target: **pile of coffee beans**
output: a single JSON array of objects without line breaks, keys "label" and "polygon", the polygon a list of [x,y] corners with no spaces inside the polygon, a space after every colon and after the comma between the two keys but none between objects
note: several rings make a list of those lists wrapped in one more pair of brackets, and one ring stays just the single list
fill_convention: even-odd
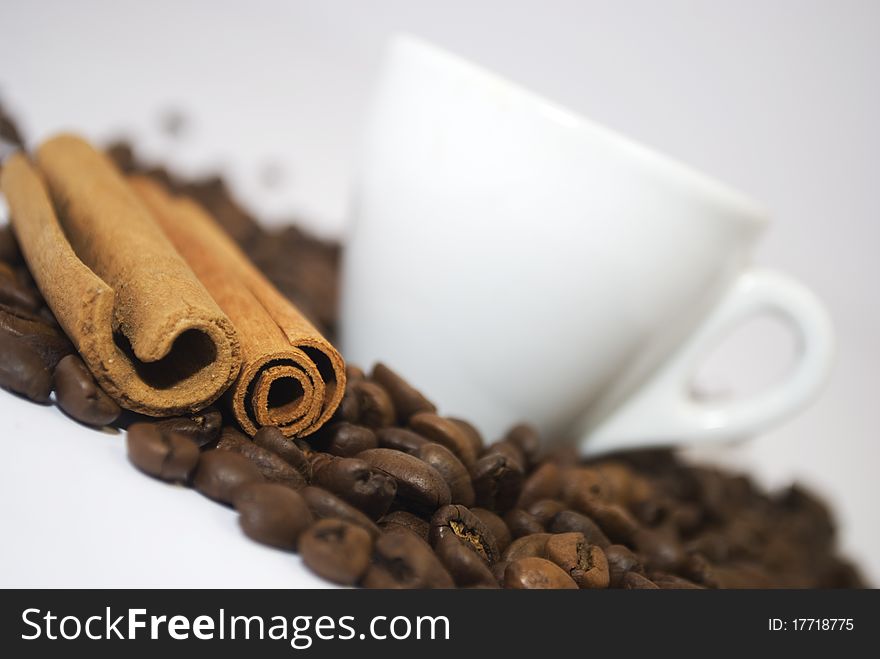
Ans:
[{"label": "pile of coffee beans", "polygon": [[[241,530],[251,539],[283,551],[298,552],[307,568],[335,583],[373,588],[606,588],[651,589],[767,587],[859,587],[863,584],[855,568],[836,554],[833,519],[820,500],[796,485],[775,495],[762,492],[745,476],[682,463],[671,450],[631,451],[583,461],[569,448],[550,448],[533,428],[522,423],[488,443],[467,420],[441,415],[433,402],[387,366],[378,364],[368,373],[350,364],[345,398],[330,422],[307,439],[289,440],[276,428],[264,427],[251,439],[240,433],[225,410],[212,407],[192,416],[158,420],[124,415],[96,384],[39,296],[7,227],[0,232],[0,386],[42,404],[53,400],[70,417],[88,425],[127,424],[126,445],[131,464],[153,478],[191,488],[237,512]],[[318,241],[293,228],[268,233],[235,203],[220,178],[184,183],[155,168],[149,172],[203,203],[276,284],[331,337],[335,326],[339,246]],[[119,143],[110,152],[126,171],[141,171],[128,147]]]}]

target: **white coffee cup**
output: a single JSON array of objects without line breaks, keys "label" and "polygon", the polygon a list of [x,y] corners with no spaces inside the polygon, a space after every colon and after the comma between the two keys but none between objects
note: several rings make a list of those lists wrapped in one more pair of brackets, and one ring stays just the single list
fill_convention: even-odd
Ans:
[{"label": "white coffee cup", "polygon": [[[444,412],[471,419],[491,441],[517,420],[530,421],[548,436],[579,440],[585,453],[647,445],[744,438],[772,426],[807,403],[826,379],[833,356],[833,334],[827,314],[812,293],[786,276],[750,265],[750,255],[767,222],[765,210],[736,191],[450,54],[411,37],[397,37],[391,45],[376,92],[354,193],[352,229],[344,256],[341,337],[345,358],[364,366],[381,359],[430,396]],[[700,362],[733,327],[755,314],[775,313],[793,329],[800,348],[796,363],[782,381],[742,401],[697,401],[689,385]]]}]

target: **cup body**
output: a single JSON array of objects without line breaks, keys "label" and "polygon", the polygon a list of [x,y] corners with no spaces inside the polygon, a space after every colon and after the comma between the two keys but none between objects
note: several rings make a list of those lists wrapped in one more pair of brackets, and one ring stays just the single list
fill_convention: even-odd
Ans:
[{"label": "cup body", "polygon": [[398,38],[390,49],[371,112],[353,198],[351,231],[344,257],[341,337],[344,356],[360,366],[383,360],[431,396],[444,412],[472,419],[490,441],[516,420],[527,419],[546,433],[560,437],[617,407],[690,333],[748,263],[755,242],[767,221],[762,209],[727,187],[449,54],[410,38]]}]

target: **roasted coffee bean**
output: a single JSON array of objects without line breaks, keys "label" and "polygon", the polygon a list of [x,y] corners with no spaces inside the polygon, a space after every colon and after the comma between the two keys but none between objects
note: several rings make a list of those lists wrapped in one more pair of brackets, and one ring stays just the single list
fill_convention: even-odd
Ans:
[{"label": "roasted coffee bean", "polygon": [[358,423],[361,409],[358,396],[353,387],[354,382],[359,382],[356,380],[353,382],[349,382],[344,393],[339,405],[333,415],[332,419],[336,421],[343,421],[353,423]]},{"label": "roasted coffee bean", "polygon": [[527,462],[527,466],[535,464],[540,456],[542,445],[540,434],[534,427],[528,424],[518,424],[507,431],[505,439],[517,446],[523,454]]},{"label": "roasted coffee bean", "polygon": [[621,588],[623,583],[624,576],[628,573],[633,572],[643,572],[643,568],[638,558],[633,552],[623,545],[610,545],[604,549],[609,568],[610,584],[611,588]]},{"label": "roasted coffee bean", "polygon": [[627,572],[623,577],[621,581],[621,588],[626,589],[658,589],[657,585],[646,577],[636,572]]},{"label": "roasted coffee bean", "polygon": [[539,533],[515,539],[508,547],[502,555],[503,560],[510,562],[527,557],[546,557],[546,546],[547,542],[552,535],[548,533]]},{"label": "roasted coffee bean", "polygon": [[304,499],[295,491],[285,486],[275,483],[253,483],[242,486],[235,492],[234,505],[239,514],[239,524],[246,535],[257,542],[284,549],[296,549],[300,535],[313,523],[314,519]]},{"label": "roasted coffee bean", "polygon": [[561,468],[553,462],[546,462],[535,469],[525,480],[517,503],[517,507],[527,508],[536,501],[544,499],[557,499],[561,493]]},{"label": "roasted coffee bean", "polygon": [[365,450],[376,448],[380,445],[375,433],[367,427],[357,425],[347,422],[335,422],[321,429],[319,435],[311,439],[311,445],[317,450],[341,457],[352,457]]},{"label": "roasted coffee bean", "polygon": [[222,429],[220,439],[217,444],[217,449],[239,454],[252,462],[258,469],[266,481],[278,483],[298,490],[308,484],[301,473],[278,455],[259,446],[235,429],[228,426]]},{"label": "roasted coffee bean", "polygon": [[313,483],[333,493],[350,503],[373,519],[378,519],[387,511],[397,491],[397,480],[358,458],[343,458],[328,454],[319,454],[320,458],[313,461]]},{"label": "roasted coffee bean", "polygon": [[494,540],[499,552],[503,553],[512,541],[511,533],[503,519],[495,513],[486,509],[480,508],[470,508],[471,512],[486,526]]},{"label": "roasted coffee bean", "polygon": [[487,526],[465,506],[452,504],[445,506],[437,510],[431,520],[429,538],[432,546],[436,546],[445,536],[454,536],[462,541],[485,562],[490,564],[496,561],[501,555],[494,537]]},{"label": "roasted coffee bean", "polygon": [[543,458],[546,463],[552,463],[562,467],[567,467],[574,466],[580,463],[580,455],[576,447],[568,444],[560,444],[545,449]]},{"label": "roasted coffee bean", "polygon": [[586,516],[574,511],[566,510],[555,515],[549,529],[552,533],[581,532],[589,543],[597,545],[605,550],[611,543],[609,539],[593,520]]},{"label": "roasted coffee bean", "polygon": [[343,585],[353,585],[364,575],[370,563],[372,544],[371,536],[361,527],[342,520],[334,519],[324,519],[315,523],[300,536],[299,549],[304,564],[321,577]]},{"label": "roasted coffee bean", "polygon": [[484,451],[483,456],[494,453],[505,455],[519,466],[520,470],[525,473],[527,466],[527,462],[525,456],[518,446],[507,440],[502,440],[489,445]]},{"label": "roasted coffee bean", "polygon": [[706,589],[706,587],[684,578],[676,575],[665,573],[652,573],[650,578],[659,589]]},{"label": "roasted coffee bean", "polygon": [[57,405],[71,417],[85,424],[100,427],[108,425],[117,419],[121,412],[120,408],[97,384],[82,359],[75,355],[68,355],[59,362],[54,373],[54,385]]},{"label": "roasted coffee bean", "polygon": [[520,494],[524,478],[522,468],[514,461],[505,455],[498,453],[486,454],[478,460],[473,469],[473,485],[475,493],[475,499],[478,506],[503,513],[512,507],[516,502]]},{"label": "roasted coffee bean", "polygon": [[37,403],[48,403],[52,387],[52,374],[45,365],[40,355],[22,340],[4,333],[0,333],[0,386],[26,397]]},{"label": "roasted coffee bean", "polygon": [[396,416],[395,408],[390,397],[383,387],[376,383],[365,380],[352,383],[348,388],[357,398],[359,410],[357,421],[362,425],[372,429],[377,429],[390,426],[394,423]]},{"label": "roasted coffee bean", "polygon": [[384,515],[378,522],[380,528],[384,531],[389,531],[395,529],[403,529],[412,532],[423,540],[427,542],[429,537],[430,523],[426,520],[410,512],[402,510],[397,510]]},{"label": "roasted coffee bean", "polygon": [[449,486],[451,498],[451,503],[456,503],[466,506],[473,505],[475,496],[470,474],[460,460],[448,449],[442,445],[433,442],[429,442],[419,447],[414,455],[437,470]]},{"label": "roasted coffee bean", "polygon": [[[223,503],[232,503],[239,488],[250,483],[261,482],[265,479],[255,464],[242,455],[228,451],[213,449],[202,453],[193,477],[193,485],[195,489],[210,498]],[[193,442],[187,439],[191,445],[196,446]],[[128,434],[131,438],[131,427]]]},{"label": "roasted coffee bean", "polygon": [[316,519],[334,518],[343,520],[357,525],[363,528],[373,537],[377,537],[380,533],[380,529],[369,517],[329,491],[315,486],[307,486],[297,492],[303,497]]},{"label": "roasted coffee bean", "polygon": [[292,440],[286,437],[279,428],[272,426],[266,426],[259,429],[252,440],[256,445],[278,455],[291,466],[298,471],[305,481],[310,481],[312,477],[312,469],[311,464],[301,448]]},{"label": "roasted coffee bean", "polygon": [[442,506],[449,504],[451,497],[449,487],[437,470],[415,457],[392,449],[377,448],[364,451],[357,456],[374,468],[394,478],[397,483],[397,498],[404,506],[421,511],[433,511]]},{"label": "roasted coffee bean", "polygon": [[7,224],[0,228],[0,261],[13,265],[20,263],[22,259],[20,251],[18,247],[17,241],[13,233],[11,225]]},{"label": "roasted coffee bean", "polygon": [[165,431],[173,431],[186,436],[193,440],[199,447],[203,447],[216,441],[220,436],[222,425],[222,415],[216,407],[208,407],[189,416],[175,417],[161,420],[156,423]]},{"label": "roasted coffee bean", "polygon": [[505,514],[504,520],[509,529],[513,538],[517,538],[528,535],[545,532],[546,530],[542,524],[532,515],[527,511],[520,509],[512,509]]},{"label": "roasted coffee bean", "polygon": [[551,536],[547,541],[545,548],[547,559],[561,567],[575,582],[579,588],[601,589],[609,587],[610,579],[608,562],[602,549],[595,545],[588,545],[582,533],[564,533]]},{"label": "roasted coffee bean", "polygon": [[546,559],[535,557],[527,557],[510,562],[505,571],[504,580],[504,587],[514,589],[578,589],[577,585],[571,577],[557,565]]},{"label": "roasted coffee bean", "polygon": [[417,454],[420,447],[430,442],[429,440],[415,432],[404,428],[390,427],[378,430],[376,434],[379,447],[401,451],[413,455]]},{"label": "roasted coffee bean", "polygon": [[484,447],[484,441],[480,433],[477,428],[467,421],[463,419],[452,417],[447,417],[447,419],[458,427],[463,432],[463,436],[468,440],[472,447],[474,455],[478,456],[482,454]]},{"label": "roasted coffee bean", "polygon": [[454,580],[456,585],[460,587],[498,587],[498,582],[486,562],[474,552],[466,542],[454,535],[445,535],[439,539],[434,548],[438,557]]},{"label": "roasted coffee bean", "polygon": [[596,503],[608,503],[611,499],[610,487],[601,472],[597,469],[590,467],[573,467],[561,470],[561,499],[574,509],[589,514]]},{"label": "roasted coffee bean", "polygon": [[0,261],[0,303],[7,304],[14,308],[19,308],[28,311],[35,312],[42,306],[42,301],[38,293],[30,287],[22,283],[12,268],[4,263]]},{"label": "roasted coffee bean", "polygon": [[617,504],[610,504],[596,503],[591,505],[590,516],[600,527],[612,542],[631,545],[641,526],[628,510]]},{"label": "roasted coffee bean", "polygon": [[476,463],[477,455],[472,441],[461,427],[454,422],[431,412],[421,412],[412,416],[409,421],[409,425],[414,431],[430,440],[443,445],[455,454],[470,471]]},{"label": "roasted coffee bean", "polygon": [[397,421],[402,425],[406,424],[411,416],[420,412],[436,412],[436,406],[432,403],[420,392],[413,387],[399,375],[381,363],[377,363],[372,370],[371,379],[381,385],[391,398],[397,417]]},{"label": "roasted coffee bean", "polygon": [[625,506],[630,506],[637,502],[651,498],[654,494],[648,481],[635,472],[628,464],[615,460],[608,460],[595,465],[609,486],[611,493],[610,500]]},{"label": "roasted coffee bean", "polygon": [[565,510],[565,504],[553,499],[542,499],[535,502],[528,507],[528,512],[532,514],[537,520],[541,524],[546,528],[549,528],[557,514]]},{"label": "roasted coffee bean", "polygon": [[510,564],[509,562],[504,560],[500,560],[490,566],[490,570],[497,583],[502,587],[504,583],[504,577],[507,566]]},{"label": "roasted coffee bean", "polygon": [[687,558],[683,548],[672,530],[667,528],[659,529],[648,529],[642,528],[633,535],[633,543],[643,558],[647,569],[674,572],[681,568]]},{"label": "roasted coffee bean", "polygon": [[173,432],[164,431],[154,423],[135,423],[128,427],[126,439],[128,457],[132,464],[145,473],[163,480],[183,483],[188,481],[199,463],[200,457],[198,446],[187,437]]},{"label": "roasted coffee bean", "polygon": [[383,533],[374,544],[372,563],[363,578],[362,585],[367,588],[395,589],[454,588],[454,582],[451,576],[427,543],[419,539],[415,534],[400,530]]},{"label": "roasted coffee bean", "polygon": [[44,320],[39,314],[0,305],[0,333],[19,339],[26,344],[41,357],[45,366],[52,372],[63,357],[74,352],[73,346],[69,340],[54,323]]}]

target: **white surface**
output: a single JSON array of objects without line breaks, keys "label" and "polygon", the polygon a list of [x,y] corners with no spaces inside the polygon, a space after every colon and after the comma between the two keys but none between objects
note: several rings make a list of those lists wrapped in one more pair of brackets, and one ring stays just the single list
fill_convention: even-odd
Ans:
[{"label": "white surface", "polygon": [[[396,38],[389,47],[371,107],[353,193],[352,224],[344,254],[341,315],[341,348],[347,358],[366,365],[382,359],[477,426],[486,437],[500,437],[514,418],[526,418],[550,437],[580,436],[590,452],[669,443],[739,439],[773,427],[806,404],[826,382],[833,353],[833,333],[823,305],[796,281],[750,266],[752,249],[768,223],[762,207],[727,187],[428,43],[408,36]],[[792,327],[801,349],[789,375],[749,400],[696,400],[691,394],[693,372],[724,336],[745,319],[774,311]]]},{"label": "white surface", "polygon": [[[351,163],[383,42],[396,30],[409,30],[476,61],[552,99],[734,185],[770,206],[774,224],[758,251],[759,261],[790,272],[816,291],[829,307],[839,339],[838,360],[829,386],[811,408],[782,428],[712,458],[745,467],[769,485],[783,485],[798,477],[830,497],[841,523],[844,548],[880,583],[880,530],[877,519],[880,406],[880,306],[877,298],[880,201],[876,181],[880,165],[880,3],[870,0],[619,1],[472,0],[420,3],[403,0],[295,2],[81,2],[5,0],[0,5],[0,87],[6,101],[26,118],[25,129],[36,139],[62,127],[74,127],[97,139],[132,131],[145,152],[193,170],[220,163],[240,192],[262,215],[279,218],[295,210],[329,235],[341,232]],[[66,522],[55,510],[85,487],[95,487],[95,501],[109,501],[99,488],[115,473],[104,467],[112,440],[61,422],[49,427],[41,420],[58,414],[1,395],[0,438],[5,448],[21,422],[34,432],[19,448],[20,460],[0,460],[0,498],[6,539],[17,533],[8,509],[11,499],[21,502],[32,525],[58,526]],[[54,535],[51,546],[27,536],[0,545],[0,583],[37,584],[44,568],[73,581],[103,573],[104,583],[172,582],[143,562],[111,561],[144,545],[175,557],[180,538],[129,514],[93,519],[89,537]],[[708,388],[738,388],[777,374],[788,355],[785,340],[764,323],[737,342],[706,372]],[[240,542],[232,515],[194,495],[175,491],[160,505],[163,487],[129,470],[119,449],[114,458],[121,487],[143,488],[140,507],[175,512],[189,500],[207,520],[223,514],[212,538],[199,526],[215,553],[192,558],[204,574],[224,560],[226,548]],[[85,469],[55,482],[59,495],[46,498],[35,466],[48,461],[60,468],[53,449],[60,444]],[[192,131],[178,144],[157,131],[158,115],[168,107],[181,107],[192,120]],[[283,189],[269,191],[260,184],[263,165],[273,161],[283,165]],[[226,578],[256,584],[257,576],[243,569]],[[757,361],[758,375],[739,366]],[[247,543],[250,556],[266,554]],[[286,563],[300,579],[294,558]]]}]

